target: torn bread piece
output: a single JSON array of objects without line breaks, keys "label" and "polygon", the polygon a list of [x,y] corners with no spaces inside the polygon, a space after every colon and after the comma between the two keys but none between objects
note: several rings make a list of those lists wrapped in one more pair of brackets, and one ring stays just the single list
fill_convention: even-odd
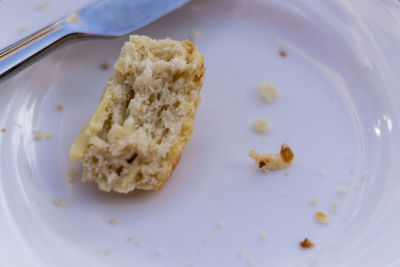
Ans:
[{"label": "torn bread piece", "polygon": [[255,163],[262,171],[267,172],[274,170],[281,169],[289,167],[292,163],[294,158],[294,154],[288,144],[285,143],[281,145],[280,153],[271,153],[263,155],[260,154],[253,150],[249,151],[249,156],[255,160]]},{"label": "torn bread piece", "polygon": [[183,149],[187,143],[193,130],[194,122],[205,71],[203,55],[199,53],[197,47],[189,41],[174,41],[170,39],[154,40],[147,37],[134,35],[123,45],[120,57],[114,66],[114,71],[107,81],[99,106],[70,149],[70,157],[74,160],[80,160],[83,165],[83,173],[82,182],[96,182],[100,190],[126,193],[135,189],[152,190],[160,190],[164,185],[178,163]]}]

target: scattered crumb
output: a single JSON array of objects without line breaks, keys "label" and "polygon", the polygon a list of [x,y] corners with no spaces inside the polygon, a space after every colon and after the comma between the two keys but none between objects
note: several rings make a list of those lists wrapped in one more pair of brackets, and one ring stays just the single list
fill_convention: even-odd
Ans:
[{"label": "scattered crumb", "polygon": [[316,220],[320,223],[323,224],[329,224],[329,219],[327,215],[323,212],[316,212],[315,215]]},{"label": "scattered crumb", "polygon": [[36,7],[38,10],[45,11],[51,6],[51,3],[47,1],[46,2],[40,3],[37,4]]},{"label": "scattered crumb", "polygon": [[336,190],[337,195],[338,194],[345,194],[347,192],[347,188],[343,186],[339,188]]},{"label": "scattered crumb", "polygon": [[315,205],[319,203],[319,199],[316,197],[315,197],[311,199],[310,202],[310,203]]},{"label": "scattered crumb", "polygon": [[266,144],[267,144],[268,140],[267,138],[263,138],[263,143]]},{"label": "scattered crumb", "polygon": [[21,26],[18,31],[18,34],[21,35],[29,31],[29,28],[26,26]]},{"label": "scattered crumb", "polygon": [[199,41],[201,37],[201,35],[200,31],[194,31],[192,35],[192,41],[195,42],[195,43]]},{"label": "scattered crumb", "polygon": [[260,239],[265,240],[266,240],[267,236],[265,232],[262,232],[260,235]]},{"label": "scattered crumb", "polygon": [[354,174],[355,173],[354,170],[350,170],[349,172],[350,174]]},{"label": "scattered crumb", "polygon": [[197,249],[198,252],[201,253],[205,250],[204,249],[200,247],[200,248]]},{"label": "scattered crumb", "polygon": [[255,264],[254,260],[249,260],[248,263],[250,266],[254,266]]},{"label": "scattered crumb", "polygon": [[131,242],[132,241],[132,237],[128,237],[126,241],[127,242]]},{"label": "scattered crumb", "polygon": [[327,175],[325,171],[321,170],[319,170],[319,174],[323,176],[326,176]]},{"label": "scattered crumb", "polygon": [[288,192],[285,192],[284,195],[284,197],[288,197]]},{"label": "scattered crumb", "polygon": [[337,202],[334,202],[332,206],[332,210],[335,212],[337,212]]},{"label": "scattered crumb", "polygon": [[340,181],[340,178],[338,177],[333,178],[337,181]]},{"label": "scattered crumb", "polygon": [[344,178],[344,180],[342,181],[346,182],[346,183],[350,181],[350,179],[348,178]]},{"label": "scattered crumb", "polygon": [[113,218],[109,220],[110,225],[111,224],[113,224],[117,223],[117,219]]},{"label": "scattered crumb", "polygon": [[366,179],[366,177],[364,175],[362,178],[361,176],[361,181],[365,181]]},{"label": "scattered crumb", "polygon": [[204,237],[203,240],[204,242],[208,242],[209,241],[209,237]]},{"label": "scattered crumb", "polygon": [[136,239],[136,242],[135,242],[137,246],[142,247],[142,244],[140,240]]},{"label": "scattered crumb", "polygon": [[44,140],[48,141],[52,139],[53,135],[52,133],[47,132],[39,130],[35,131],[33,131],[34,137],[35,140],[40,141],[44,139]]},{"label": "scattered crumb", "polygon": [[69,204],[67,203],[63,203],[62,206],[65,207],[69,207]]},{"label": "scattered crumb", "polygon": [[218,263],[223,264],[226,262],[224,260],[219,260],[221,261]]},{"label": "scattered crumb", "polygon": [[161,249],[156,249],[155,252],[157,255],[161,255],[165,252]]},{"label": "scattered crumb", "polygon": [[351,154],[349,154],[348,157],[351,158],[354,156]]},{"label": "scattered crumb", "polygon": [[217,221],[216,225],[221,228],[222,227],[224,226],[224,223],[221,221]]},{"label": "scattered crumb", "polygon": [[192,263],[187,266],[189,267],[194,267],[196,266]]},{"label": "scattered crumb", "polygon": [[101,64],[101,69],[106,70],[108,70],[109,69],[111,64],[109,62],[105,61]]},{"label": "scattered crumb", "polygon": [[14,121],[13,124],[15,126],[19,128],[22,128],[22,124],[21,126],[18,122]]},{"label": "scattered crumb", "polygon": [[56,198],[54,201],[55,205],[57,206],[61,206],[62,202],[61,198]]},{"label": "scattered crumb", "polygon": [[302,248],[306,248],[306,249],[314,247],[314,244],[307,238],[305,238],[301,243],[300,241],[300,245]]},{"label": "scattered crumb", "polygon": [[241,249],[239,253],[240,258],[241,257],[244,257],[246,253],[247,252],[243,249]]},{"label": "scattered crumb", "polygon": [[270,130],[269,129],[267,120],[263,119],[258,119],[260,120],[255,121],[252,125],[253,130],[258,133],[266,133]]},{"label": "scattered crumb", "polygon": [[1,132],[6,132],[6,128],[3,128],[2,127]]},{"label": "scattered crumb", "polygon": [[269,84],[263,81],[260,81],[258,85],[259,91],[261,96],[265,102],[269,103],[276,99],[278,94],[277,95],[277,91],[276,87]]},{"label": "scattered crumb", "polygon": [[286,176],[289,176],[289,173],[287,172],[283,174]]},{"label": "scattered crumb", "polygon": [[353,189],[355,190],[357,190],[361,187],[359,186],[354,186]]},{"label": "scattered crumb", "polygon": [[78,171],[76,168],[70,168],[68,175],[69,177],[69,181],[72,182],[76,182],[74,181],[78,180],[79,176]]},{"label": "scattered crumb", "polygon": [[104,255],[110,255],[111,252],[108,248],[107,250],[101,251]]},{"label": "scattered crumb", "polygon": [[331,95],[329,98],[330,101],[333,101],[334,100],[334,96]]},{"label": "scattered crumb", "polygon": [[249,156],[255,160],[255,164],[264,172],[268,172],[272,170],[275,170],[289,167],[292,163],[294,156],[294,155],[290,147],[285,143],[281,146],[281,148],[280,153],[271,153],[263,155],[257,153],[256,151],[252,150],[249,152]]},{"label": "scattered crumb", "polygon": [[63,111],[64,109],[64,108],[63,104],[58,104],[57,107],[58,110]]},{"label": "scattered crumb", "polygon": [[82,24],[82,23],[79,17],[79,14],[75,12],[76,13],[74,13],[65,19],[66,22],[76,24]]},{"label": "scattered crumb", "polygon": [[284,49],[280,49],[279,52],[278,51],[280,57],[285,58],[286,58],[287,54],[287,53]]}]

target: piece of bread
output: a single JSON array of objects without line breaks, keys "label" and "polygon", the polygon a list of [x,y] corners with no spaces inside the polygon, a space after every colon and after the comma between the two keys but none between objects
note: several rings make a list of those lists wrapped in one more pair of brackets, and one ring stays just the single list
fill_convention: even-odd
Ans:
[{"label": "piece of bread", "polygon": [[107,81],[100,103],[91,119],[84,127],[70,149],[70,157],[74,160],[80,160],[83,164],[83,173],[82,182],[96,182],[100,190],[126,193],[135,189],[154,190],[160,190],[164,185],[179,161],[183,149],[187,143],[193,130],[194,122],[205,71],[204,58],[195,45],[189,41],[174,41],[170,39],[154,40],[144,36],[131,36],[129,41],[124,44],[121,51],[120,57],[114,66],[114,73]]},{"label": "piece of bread", "polygon": [[285,143],[281,145],[280,153],[271,153],[263,155],[262,155],[253,150],[249,151],[249,156],[255,160],[255,165],[259,167],[263,172],[268,172],[274,170],[281,169],[289,167],[292,163],[295,155],[294,154],[288,144]]}]

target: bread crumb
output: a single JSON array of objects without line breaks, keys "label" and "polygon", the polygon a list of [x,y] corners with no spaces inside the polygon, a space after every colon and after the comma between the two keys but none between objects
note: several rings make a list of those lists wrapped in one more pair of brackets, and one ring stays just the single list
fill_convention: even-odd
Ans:
[{"label": "bread crumb", "polygon": [[323,212],[316,212],[315,215],[316,220],[320,223],[323,224],[329,224],[329,219],[327,215]]},{"label": "bread crumb", "polygon": [[165,252],[161,249],[156,249],[155,252],[157,255],[161,255]]},{"label": "bread crumb", "polygon": [[284,195],[284,197],[288,197],[288,192],[285,192]]},{"label": "bread crumb", "polygon": [[356,172],[354,170],[350,170],[349,172],[350,174],[354,174]]},{"label": "bread crumb", "polygon": [[40,3],[37,4],[36,7],[38,10],[45,11],[51,6],[51,3],[47,1],[46,2]]},{"label": "bread crumb", "polygon": [[314,244],[307,238],[305,238],[301,243],[300,241],[300,245],[302,248],[306,248],[306,249],[314,247]]},{"label": "bread crumb", "polygon": [[332,210],[335,212],[337,212],[337,202],[334,202],[332,206]]},{"label": "bread crumb", "polygon": [[247,252],[243,249],[242,248],[239,252],[239,256],[242,257],[244,257],[246,253]]},{"label": "bread crumb", "polygon": [[287,54],[285,50],[284,49],[280,49],[279,52],[278,51],[280,57],[285,58],[286,58]]},{"label": "bread crumb", "polygon": [[348,157],[351,158],[354,156],[352,154],[348,154]]},{"label": "bread crumb", "polygon": [[101,65],[101,69],[104,70],[108,70],[109,69],[111,65],[108,61],[104,61]]},{"label": "bread crumb", "polygon": [[136,242],[135,242],[137,246],[142,247],[142,244],[140,240],[136,239]]},{"label": "bread crumb", "polygon": [[260,239],[265,240],[266,240],[267,236],[265,232],[262,232],[260,235]]},{"label": "bread crumb", "polygon": [[74,181],[78,180],[79,177],[78,170],[74,168],[70,168],[69,173],[68,171],[69,181],[72,182],[76,182]]},{"label": "bread crumb", "polygon": [[347,192],[347,188],[343,186],[339,188],[336,190],[337,195],[338,194],[345,194]]},{"label": "bread crumb", "polygon": [[289,173],[287,172],[283,174],[286,176],[289,176]]},{"label": "bread crumb", "polygon": [[22,128],[22,124],[21,126],[18,122],[14,121],[13,124],[15,126],[19,128]]},{"label": "bread crumb", "polygon": [[310,202],[310,203],[315,205],[319,203],[319,199],[316,197],[315,197],[311,199]]},{"label": "bread crumb", "polygon": [[204,237],[203,240],[204,242],[208,242],[209,241],[209,237]]},{"label": "bread crumb", "polygon": [[6,132],[6,128],[3,128],[2,127],[1,132]]},{"label": "bread crumb", "polygon": [[131,242],[132,241],[132,237],[128,237],[126,241],[127,242]]},{"label": "bread crumb", "polygon": [[82,22],[79,17],[79,14],[76,12],[74,13],[65,19],[66,22],[74,24],[82,24]]},{"label": "bread crumb", "polygon": [[104,255],[110,255],[111,252],[108,248],[107,250],[101,251]]},{"label": "bread crumb", "polygon": [[321,170],[319,170],[319,174],[323,176],[326,176],[327,175],[325,171]]},{"label": "bread crumb", "polygon": [[205,250],[204,249],[200,247],[200,248],[197,249],[198,252],[201,253]]},{"label": "bread crumb", "polygon": [[54,202],[56,206],[61,206],[62,202],[61,198],[56,198]]},{"label": "bread crumb", "polygon": [[197,31],[197,30],[193,32],[192,37],[192,41],[196,43],[197,42],[200,40],[201,36],[201,35],[200,31]]},{"label": "bread crumb", "polygon": [[364,175],[362,178],[361,176],[361,181],[365,181],[366,179],[366,177]]},{"label": "bread crumb", "polygon": [[254,266],[255,264],[254,260],[249,260],[248,262],[250,266]]},{"label": "bread crumb", "polygon": [[267,133],[269,130],[268,124],[267,120],[263,119],[258,119],[260,120],[255,121],[252,126],[254,131],[258,133]]},{"label": "bread crumb", "polygon": [[18,31],[18,34],[21,35],[29,31],[29,28],[26,26],[21,26]]},{"label": "bread crumb", "polygon": [[117,223],[117,219],[113,218],[109,220],[110,225],[111,224],[113,224]]},{"label": "bread crumb", "polygon": [[271,153],[263,155],[260,154],[253,150],[249,151],[249,156],[255,160],[255,164],[264,172],[268,172],[272,170],[275,170],[289,167],[292,163],[294,156],[294,155],[291,149],[288,145],[289,144],[284,143],[281,147],[280,153]]},{"label": "bread crumb", "polygon": [[63,111],[64,109],[64,108],[63,104],[58,104],[57,107],[58,110]]},{"label": "bread crumb", "polygon": [[267,83],[263,81],[260,81],[258,85],[259,91],[261,96],[265,102],[270,103],[276,99],[277,97],[277,91],[276,87]]},{"label": "bread crumb", "polygon": [[344,178],[344,180],[342,181],[346,182],[346,183],[350,181],[350,179],[348,178]]},{"label": "bread crumb", "polygon": [[225,224],[221,221],[217,221],[216,225],[218,225],[216,226],[222,228],[224,225]]},{"label": "bread crumb", "polygon": [[53,135],[52,133],[47,132],[39,130],[35,131],[33,131],[34,137],[35,140],[40,141],[44,139],[44,140],[48,141],[52,139]]}]

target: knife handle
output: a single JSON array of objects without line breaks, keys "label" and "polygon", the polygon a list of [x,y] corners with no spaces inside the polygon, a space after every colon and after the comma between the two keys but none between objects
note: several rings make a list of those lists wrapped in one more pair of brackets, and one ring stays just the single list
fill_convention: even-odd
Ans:
[{"label": "knife handle", "polygon": [[74,39],[86,34],[74,32],[72,28],[65,22],[62,21],[46,27],[38,31],[18,42],[7,47],[0,51],[0,81],[4,80],[18,71],[28,66],[28,65],[53,48],[68,40]]}]

